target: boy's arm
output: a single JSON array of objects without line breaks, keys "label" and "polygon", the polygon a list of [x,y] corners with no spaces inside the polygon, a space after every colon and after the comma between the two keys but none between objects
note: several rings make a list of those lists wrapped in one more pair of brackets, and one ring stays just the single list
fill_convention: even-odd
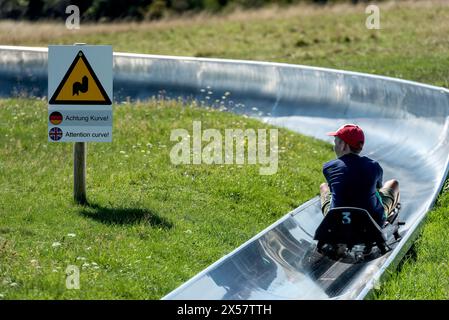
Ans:
[{"label": "boy's arm", "polygon": [[325,163],[323,166],[322,172],[327,184],[328,184],[329,190],[332,191],[331,186],[330,182],[329,184],[328,173],[328,163]]}]

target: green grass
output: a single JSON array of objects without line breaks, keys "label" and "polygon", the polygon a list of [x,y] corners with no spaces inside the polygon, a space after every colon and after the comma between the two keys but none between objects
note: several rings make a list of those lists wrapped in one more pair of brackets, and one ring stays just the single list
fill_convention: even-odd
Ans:
[{"label": "green grass", "polygon": [[[89,167],[96,172],[89,175],[89,196],[101,209],[89,208],[84,216],[80,213],[82,209],[67,202],[71,191],[70,170],[70,147],[45,143],[45,123],[33,133],[39,145],[9,136],[1,152],[13,152],[16,147],[23,152],[7,161],[2,156],[2,179],[7,187],[7,197],[2,197],[0,204],[8,200],[13,212],[6,224],[0,224],[0,233],[4,239],[16,238],[1,245],[0,250],[11,262],[1,266],[8,269],[11,281],[21,281],[16,289],[8,288],[7,297],[38,297],[40,292],[46,292],[52,297],[64,298],[84,294],[88,297],[115,295],[138,297],[159,297],[263,228],[293,207],[315,194],[316,187],[322,179],[318,169],[310,179],[302,168],[303,162],[293,163],[291,169],[301,167],[291,175],[279,173],[276,177],[245,176],[250,168],[219,171],[218,180],[228,178],[220,188],[209,180],[203,184],[196,181],[208,178],[209,174],[195,174],[197,169],[187,168],[174,177],[185,182],[194,177],[188,186],[170,187],[166,184],[176,180],[161,178],[167,164],[165,160],[146,163],[144,174],[131,166],[141,147],[145,148],[148,139],[140,133],[119,144],[92,144],[89,150]],[[66,31],[63,23],[44,28],[41,24],[21,24],[11,32],[11,25],[0,25],[0,43],[5,44],[43,46],[79,42],[94,44],[112,44],[115,51],[273,61],[319,66],[379,74],[448,87],[447,53],[449,48],[449,2],[438,1],[428,6],[426,1],[381,5],[381,30],[368,30],[364,27],[366,16],[363,6],[322,8],[296,7],[270,13],[248,13],[248,17],[215,18],[140,25],[131,24],[95,26],[82,25],[79,31]],[[379,299],[406,299],[410,298],[447,299],[449,295],[447,271],[449,238],[445,236],[448,224],[449,193],[445,190],[440,197],[436,208],[428,214],[427,222],[411,254],[375,296]],[[64,290],[61,272],[44,277],[27,275],[33,282],[27,284],[26,278],[12,276],[11,270],[26,270],[31,274],[42,272],[30,266],[29,260],[46,252],[60,258],[60,269],[73,262],[80,255],[98,263],[97,255],[82,251],[96,241],[103,247],[112,242],[117,248],[97,249],[97,253],[118,260],[110,266],[119,266],[125,275],[102,266],[96,278],[102,283],[90,284],[91,293],[75,293]],[[168,248],[174,253],[159,253],[168,256],[165,265],[155,260],[158,255],[149,253],[153,259],[135,258],[145,264],[142,268],[121,260],[122,256],[128,257],[134,249],[152,252],[158,248],[153,239],[176,239],[188,244]],[[148,211],[132,211],[136,208],[150,211],[150,220],[156,225],[149,228],[139,223],[117,225],[112,233],[103,220],[109,216],[108,208],[132,209],[129,215],[136,217],[149,215]],[[50,246],[69,232],[77,231],[77,237],[63,241],[80,241],[84,233],[89,239],[69,256],[61,256]],[[277,187],[270,191],[270,200],[259,201],[262,197],[255,201],[260,209],[255,217],[248,213],[255,189],[268,187],[259,179],[275,179],[285,194],[281,196]],[[190,218],[195,214],[210,216],[212,211],[218,220],[201,224],[202,228],[218,238],[200,237],[197,229],[203,218]],[[151,240],[138,240],[142,247],[132,248],[128,237],[135,237],[139,230]],[[195,206],[180,213],[173,208],[187,201],[185,197],[191,197]],[[234,177],[247,180],[248,185],[235,192]],[[58,179],[45,179],[54,171],[61,173],[64,184],[57,188]],[[206,197],[199,191],[202,184],[210,193],[213,189],[218,194]],[[175,255],[195,256],[183,264],[176,260]],[[114,141],[119,141],[121,133],[133,128],[116,128]],[[23,128],[15,128],[19,133],[31,135],[26,121]],[[97,241],[90,228],[91,222],[100,229]],[[115,156],[102,161],[94,158],[102,153]],[[162,266],[178,270],[174,275],[167,275]],[[12,119],[2,118],[2,131],[6,129]],[[49,236],[47,228],[54,225],[58,235]],[[323,158],[314,158],[310,166],[320,166]],[[198,255],[200,246],[205,246],[210,254]],[[17,165],[12,172],[3,168],[6,163]],[[50,198],[36,195],[43,187]],[[216,199],[228,193],[226,205]],[[200,167],[206,172],[224,169]],[[286,154],[297,154],[296,149],[287,149]],[[308,187],[300,192],[294,188],[303,185]],[[163,137],[154,136],[154,146]],[[61,216],[68,219],[64,225],[59,222]],[[153,280],[164,275],[173,279]],[[52,259],[47,259],[45,267],[50,268]],[[223,221],[229,221],[233,226],[224,227]],[[117,287],[111,284],[115,278],[119,279]],[[123,149],[130,158],[118,153]],[[129,147],[138,143],[142,145],[135,149]],[[27,219],[31,219],[34,226],[28,226]],[[100,219],[88,218],[97,213]],[[20,111],[16,110],[16,116],[21,120]],[[56,286],[60,295],[53,294]],[[48,150],[57,154],[56,160]],[[118,237],[118,241],[105,240]],[[160,283],[151,289],[152,283]],[[299,154],[308,159],[308,154]],[[189,229],[192,233],[182,234]],[[141,181],[148,181],[145,187]]]},{"label": "green grass", "polygon": [[[10,33],[11,26],[0,27],[0,42],[4,44],[35,45],[46,46],[50,44],[72,44],[76,42],[85,42],[89,44],[112,44],[115,51],[206,57],[212,57],[272,61],[319,66],[379,74],[448,87],[449,70],[446,68],[449,43],[446,36],[449,32],[449,4],[440,1],[432,5],[426,5],[427,0],[415,3],[380,4],[381,30],[368,30],[365,26],[365,5],[351,7],[345,6],[326,7],[319,9],[302,6],[276,11],[249,14],[249,18],[238,17],[191,19],[157,24],[114,24],[99,26],[84,25],[82,22],[80,31],[66,31],[63,23],[57,24],[48,29],[40,31],[39,24],[30,26],[22,25],[17,26],[18,32]],[[21,29],[28,30],[21,33]]]},{"label": "green grass", "polygon": [[415,242],[411,251],[401,263],[399,267],[399,272],[390,272],[388,281],[383,284],[380,289],[374,292],[374,298],[381,299],[449,299],[449,240],[447,236],[447,230],[449,230],[449,221],[447,213],[449,205],[449,184],[446,182],[446,186],[440,196],[434,209],[429,214],[419,239]]},{"label": "green grass", "polygon": [[[270,128],[268,125],[232,114],[164,101],[135,105],[114,106],[114,132],[113,143],[88,143],[87,184],[89,206],[83,207],[72,202],[72,143],[47,143],[47,106],[45,101],[25,100],[0,100],[0,172],[0,295],[6,299],[123,299],[160,298],[218,259],[238,246],[300,204],[316,195],[321,178],[321,164],[333,157],[331,147],[326,143],[282,129],[279,130],[279,171],[273,175],[259,175],[258,165],[172,165],[168,154],[176,142],[169,141],[171,129],[183,128],[192,133],[192,121],[201,120],[203,129],[214,128],[221,130],[228,128]],[[81,290],[67,290],[65,270],[69,264],[81,267]]]}]

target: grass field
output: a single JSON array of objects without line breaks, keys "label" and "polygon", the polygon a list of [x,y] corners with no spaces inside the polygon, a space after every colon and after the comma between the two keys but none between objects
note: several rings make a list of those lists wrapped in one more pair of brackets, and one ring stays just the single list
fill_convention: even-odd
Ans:
[{"label": "grass field", "polygon": [[449,230],[449,220],[448,216],[449,200],[448,184],[447,183],[434,209],[429,214],[421,235],[415,243],[411,253],[409,253],[401,264],[397,272],[392,273],[388,281],[383,284],[378,292],[373,296],[378,299],[449,299],[449,240],[447,236],[447,230]]},{"label": "grass field", "polygon": [[[72,144],[47,143],[46,130],[47,105],[45,101],[22,100],[0,100],[0,145],[0,195],[0,295],[4,299],[27,298],[37,299],[58,298],[106,299],[111,298],[136,299],[158,299],[212,263],[238,246],[300,204],[316,195],[321,177],[321,163],[332,158],[332,150],[328,144],[285,130],[279,130],[279,171],[273,175],[259,175],[258,165],[172,165],[168,154],[175,143],[169,140],[171,129],[183,128],[192,133],[192,120],[201,120],[203,129],[210,128],[269,128],[265,124],[228,113],[181,105],[171,102],[152,102],[140,105],[116,106],[114,112],[114,143],[90,143],[88,151],[88,207],[72,204]],[[81,266],[81,290],[67,290],[65,286],[67,265]]]},{"label": "grass field", "polygon": [[[26,140],[19,142],[2,137],[7,143],[1,152],[13,152],[13,145],[31,151],[29,163],[34,174],[30,177],[16,161],[26,161],[22,154],[10,159],[10,165],[18,165],[4,179],[2,185],[8,186],[8,194],[15,195],[9,205],[23,221],[19,224],[11,213],[1,225],[3,238],[8,239],[14,235],[17,242],[7,241],[0,248],[1,254],[9,259],[2,274],[13,274],[22,268],[24,272],[11,277],[3,294],[7,297],[38,297],[41,288],[47,296],[65,298],[73,294],[63,290],[59,271],[47,277],[37,277],[41,269],[32,266],[29,261],[36,260],[50,269],[53,258],[62,260],[58,267],[77,260],[78,255],[105,267],[93,272],[87,298],[94,297],[102,290],[114,297],[159,297],[222,255],[226,253],[296,205],[314,195],[316,187],[322,179],[318,169],[323,159],[330,156],[325,146],[314,141],[322,157],[307,165],[316,166],[310,177],[300,176],[301,170],[292,175],[279,173],[276,182],[285,181],[285,191],[299,183],[309,185],[301,193],[270,197],[270,203],[261,208],[260,215],[272,213],[266,220],[258,217],[247,224],[241,234],[235,227],[242,224],[235,215],[227,228],[217,230],[217,237],[211,240],[192,227],[196,226],[207,234],[215,232],[211,224],[198,225],[199,218],[178,218],[184,214],[172,211],[161,204],[171,200],[168,186],[164,185],[160,176],[161,189],[151,189],[152,184],[141,185],[142,181],[156,181],[162,170],[135,172],[130,169],[135,151],[146,145],[146,141],[125,142],[122,146],[141,143],[136,149],[111,150],[121,145],[92,145],[101,153],[89,152],[89,156],[110,155],[109,164],[94,158],[89,160],[93,167],[104,168],[91,177],[91,198],[99,207],[87,209],[85,215],[79,213],[81,209],[65,202],[70,192],[70,147],[47,145],[43,136],[39,148]],[[22,23],[0,22],[0,44],[42,46],[80,42],[92,44],[112,44],[115,51],[273,61],[312,65],[380,74],[449,87],[447,61],[449,22],[449,1],[421,1],[381,4],[381,30],[366,30],[364,7],[342,5],[321,8],[302,6],[285,9],[266,9],[217,17],[201,16],[193,18],[138,24],[82,25],[79,31],[66,30],[63,23]],[[376,295],[377,299],[447,299],[449,295],[447,271],[449,239],[444,236],[449,222],[447,214],[449,194],[445,188],[435,209],[428,216],[428,221],[412,252]],[[204,256],[195,256],[186,264],[163,252],[162,248],[154,248],[160,255],[149,253],[149,260],[137,253],[154,242],[135,239],[136,243],[124,241],[137,236],[141,232],[151,239],[158,238],[160,243],[174,236],[179,241],[193,241],[187,255],[195,255],[196,246],[220,245],[207,250]],[[140,223],[114,225],[111,233],[111,225],[91,216],[106,216],[119,205],[126,212],[127,208],[142,208],[130,216],[147,216],[149,208],[160,218],[150,230]],[[61,256],[50,244],[59,241],[65,246],[83,239],[83,234],[88,238],[70,256]],[[213,197],[207,202],[195,202],[196,209],[190,207],[190,216],[205,206],[227,210],[231,204],[221,205],[217,198]],[[168,268],[180,269],[175,279],[163,279],[165,270],[156,270],[161,266],[155,258],[166,259]],[[45,179],[45,173],[60,172],[66,181],[63,189],[55,192],[54,179]],[[2,102],[2,123],[12,121],[6,107],[14,109],[14,105],[25,102]],[[233,208],[243,213],[250,207],[231,191],[228,197],[240,199]],[[36,196],[36,178],[42,179],[43,186],[50,198]],[[81,226],[79,230],[71,230],[72,223],[59,223],[59,216],[67,216]],[[102,246],[91,256],[83,250],[96,241]],[[117,248],[105,248],[100,237],[118,239],[112,242]],[[52,150],[65,165],[65,172],[47,150]],[[48,223],[35,218],[38,206]],[[150,274],[132,260],[158,271]],[[232,176],[221,190],[235,187]],[[42,121],[40,129],[34,131],[36,136],[45,133],[45,125]],[[248,121],[234,116],[220,114],[219,120],[229,117],[239,121]],[[116,169],[123,168],[122,174],[105,172],[106,168]],[[53,225],[58,234],[48,234],[47,225]],[[183,189],[177,189],[180,202],[186,195]],[[79,233],[75,238],[61,238],[71,232]],[[180,246],[166,247],[176,253],[181,251]],[[298,150],[287,148],[286,154],[296,155]],[[158,197],[144,197],[146,191],[154,192]],[[30,219],[36,226],[28,228],[25,219]],[[122,256],[131,257],[129,262],[120,261]],[[119,135],[133,128],[120,128]],[[293,135],[297,141],[312,141]],[[125,189],[115,190],[114,186],[123,184]],[[256,182],[246,187],[261,188]],[[262,178],[249,175],[248,181]],[[165,161],[153,165],[168,166]],[[35,241],[42,241],[42,245],[32,245]],[[15,117],[22,118],[17,108]],[[195,190],[188,197],[197,197]],[[183,238],[188,229],[190,238]],[[2,202],[9,201],[10,197],[3,197]],[[141,116],[146,112],[137,107]],[[207,179],[202,173],[197,179]],[[101,255],[107,262],[98,261]],[[95,230],[102,236],[94,237]],[[223,219],[230,216],[222,212]],[[13,181],[21,182],[15,187]],[[45,258],[32,256],[42,254]],[[200,170],[221,170],[216,168]]]},{"label": "grass field", "polygon": [[365,6],[338,5],[327,7],[296,6],[288,9],[271,8],[247,12],[240,12],[220,17],[199,16],[195,18],[181,19],[151,23],[123,23],[96,25],[81,24],[80,30],[66,30],[64,19],[59,23],[22,23],[0,22],[0,44],[46,46],[50,44],[72,44],[76,42],[85,42],[89,44],[112,44],[115,51],[161,54],[273,61],[320,66],[380,74],[449,87],[446,64],[449,41],[445,35],[449,33],[449,1],[427,1],[379,4],[381,30],[368,30],[365,26]]}]

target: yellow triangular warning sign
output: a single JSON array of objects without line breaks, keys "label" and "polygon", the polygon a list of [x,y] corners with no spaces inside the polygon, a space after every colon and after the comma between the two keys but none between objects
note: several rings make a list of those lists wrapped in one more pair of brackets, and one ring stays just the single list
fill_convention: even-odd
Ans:
[{"label": "yellow triangular warning sign", "polygon": [[82,51],[79,51],[59,85],[51,98],[48,104],[74,104],[97,105],[110,105],[111,101]]}]

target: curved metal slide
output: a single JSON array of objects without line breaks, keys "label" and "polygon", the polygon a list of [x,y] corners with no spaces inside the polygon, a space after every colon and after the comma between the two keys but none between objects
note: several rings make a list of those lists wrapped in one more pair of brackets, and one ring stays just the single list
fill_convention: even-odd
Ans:
[{"label": "curved metal slide", "polygon": [[[275,63],[114,53],[114,97],[115,101],[143,99],[153,96],[159,97],[194,99],[205,105],[209,105],[259,118],[264,121],[321,139],[329,139],[324,133],[351,121],[362,126],[366,134],[365,154],[379,161],[384,169],[384,180],[395,178],[400,181],[402,206],[401,215],[406,224],[401,230],[402,241],[392,244],[393,250],[383,256],[377,255],[362,263],[344,260],[334,261],[315,253],[313,235],[322,218],[317,197],[302,205],[164,297],[170,299],[361,299],[366,297],[387,269],[395,265],[409,248],[426,213],[432,206],[444,182],[448,168],[449,152],[448,118],[449,114],[449,91],[442,88],[385,77],[343,71]],[[40,96],[47,95],[47,48],[4,47],[0,49],[0,96],[9,96],[24,92]],[[228,99],[221,98],[227,92]]]}]

